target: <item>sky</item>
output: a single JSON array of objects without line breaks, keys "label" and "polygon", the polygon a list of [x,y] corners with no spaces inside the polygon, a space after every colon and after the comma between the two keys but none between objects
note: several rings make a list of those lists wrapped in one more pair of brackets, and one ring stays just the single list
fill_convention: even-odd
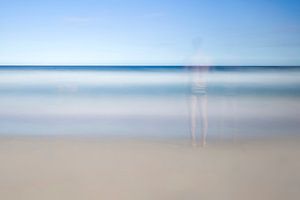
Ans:
[{"label": "sky", "polygon": [[197,64],[224,65],[300,65],[300,0],[171,0],[15,0],[0,0],[0,65],[189,65],[196,56]]}]

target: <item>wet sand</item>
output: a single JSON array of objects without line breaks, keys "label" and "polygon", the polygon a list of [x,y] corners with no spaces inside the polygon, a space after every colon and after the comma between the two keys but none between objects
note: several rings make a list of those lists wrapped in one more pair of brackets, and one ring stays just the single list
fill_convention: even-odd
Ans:
[{"label": "wet sand", "polygon": [[296,199],[300,198],[300,158],[300,137],[293,137],[272,139],[214,142],[210,143],[204,148],[190,146],[189,141],[160,141],[132,139],[68,138],[16,138],[1,137],[0,142],[0,199],[11,200],[50,200],[57,199],[72,200],[87,199],[91,200],[106,199],[144,200],[157,199],[187,199],[191,200],[198,199],[231,199],[257,200]]}]

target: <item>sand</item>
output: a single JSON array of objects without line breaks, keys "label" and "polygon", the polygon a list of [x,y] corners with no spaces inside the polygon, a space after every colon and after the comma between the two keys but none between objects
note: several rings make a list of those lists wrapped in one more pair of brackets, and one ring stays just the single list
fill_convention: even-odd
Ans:
[{"label": "sand", "polygon": [[0,142],[0,199],[7,200],[76,200],[83,199],[88,200],[101,199],[144,200],[153,199],[160,200],[187,199],[191,200],[202,199],[226,199],[230,200],[241,199],[246,200],[300,199],[300,138],[285,138],[253,140],[229,141],[210,143],[204,148],[190,146],[188,141],[169,140],[123,139],[77,138],[47,138],[21,137],[17,138],[1,137]]}]

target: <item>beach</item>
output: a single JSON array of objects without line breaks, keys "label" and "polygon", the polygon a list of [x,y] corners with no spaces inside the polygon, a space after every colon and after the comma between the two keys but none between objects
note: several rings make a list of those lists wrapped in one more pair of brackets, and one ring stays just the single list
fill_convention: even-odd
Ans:
[{"label": "beach", "polygon": [[49,0],[45,1],[31,0],[0,0],[0,200],[300,200],[300,4],[300,0],[248,1],[239,0],[221,1],[198,0],[178,1],[153,0],[149,1],[117,0]]},{"label": "beach", "polygon": [[1,136],[0,141],[0,199],[12,200],[59,199],[69,200],[86,199],[131,199],[193,199],[259,199],[264,200],[273,199],[296,199],[300,194],[300,161],[298,157],[300,150],[300,138],[295,136],[254,139],[243,139],[239,141],[228,140],[211,142],[204,147],[192,146],[188,140],[162,140],[118,138],[49,137],[7,137]]},{"label": "beach", "polygon": [[[193,74],[184,67],[135,67],[107,68],[87,66],[67,67],[27,67],[17,68],[1,67],[0,80],[0,200],[48,200],[59,199],[68,200],[95,199],[126,200],[179,200],[183,199],[268,200],[295,199],[300,196],[300,162],[298,158],[300,154],[300,120],[299,116],[300,108],[300,68],[279,67],[235,67],[231,68],[213,67],[204,74],[198,74],[196,82],[191,79]],[[206,143],[205,147],[200,146]]]}]

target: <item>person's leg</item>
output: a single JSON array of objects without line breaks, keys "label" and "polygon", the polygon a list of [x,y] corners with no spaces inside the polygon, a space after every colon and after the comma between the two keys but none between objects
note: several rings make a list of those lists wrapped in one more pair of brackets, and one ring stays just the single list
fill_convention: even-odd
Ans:
[{"label": "person's leg", "polygon": [[207,131],[208,125],[208,121],[207,104],[207,96],[205,95],[199,97],[200,116],[201,122],[201,145],[203,148],[206,144]]},{"label": "person's leg", "polygon": [[237,122],[237,109],[236,98],[233,93],[232,97],[231,95],[230,98],[230,109],[232,110],[231,115],[231,126],[232,134],[234,142],[237,142],[238,141],[238,137]]},{"label": "person's leg", "polygon": [[195,146],[196,144],[196,129],[197,113],[197,97],[195,95],[191,95],[190,104],[190,120],[191,126],[190,124],[191,133],[192,145]]}]

